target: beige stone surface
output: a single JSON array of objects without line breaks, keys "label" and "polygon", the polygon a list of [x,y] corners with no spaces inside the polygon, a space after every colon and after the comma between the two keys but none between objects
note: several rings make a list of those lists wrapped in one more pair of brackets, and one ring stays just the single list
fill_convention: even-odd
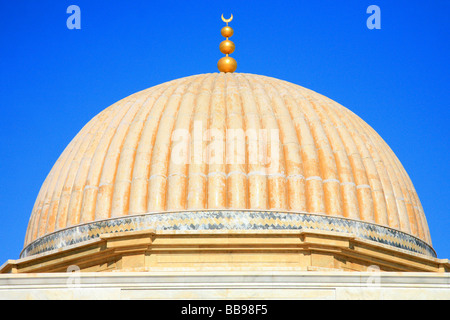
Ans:
[{"label": "beige stone surface", "polygon": [[101,274],[97,273],[75,273],[0,275],[0,300],[15,299],[98,299],[102,300],[123,299],[223,299],[283,299],[358,300],[362,299],[391,300],[399,299],[406,300],[450,300],[450,274],[410,273],[395,272],[391,273],[363,272],[308,272],[295,270],[279,269],[252,271],[205,271],[200,274],[184,269],[156,270],[135,273],[129,272]]},{"label": "beige stone surface", "polygon": [[[432,244],[424,212],[412,183],[395,154],[372,128],[352,112],[326,97],[297,85],[276,79],[258,75],[217,73],[192,76],[165,83],[137,93],[119,101],[103,111],[89,122],[70,143],[55,164],[41,188],[31,215],[26,235],[25,245],[44,235],[63,228],[107,218],[150,212],[172,210],[232,208],[237,209],[275,209],[341,216],[376,223],[407,232]],[[248,137],[241,154],[227,138],[226,144],[220,136],[225,137],[231,129],[249,131],[273,130],[279,134],[279,145],[268,145],[270,157],[250,164],[249,159],[255,155],[252,137]],[[190,163],[175,163],[180,157],[175,151],[178,146],[174,140],[174,134],[183,130],[190,136],[186,149],[191,151]],[[228,160],[244,155],[245,162],[207,163],[214,157]],[[211,141],[227,147],[224,153],[208,152]],[[207,130],[216,134],[208,137]]]},{"label": "beige stone surface", "polygon": [[360,238],[353,235],[327,231],[264,230],[256,231],[237,231],[224,233],[208,231],[164,231],[144,230],[104,234],[95,239],[15,260],[9,260],[0,267],[0,273],[53,273],[64,272],[74,267],[83,272],[124,272],[135,271],[150,272],[156,269],[162,270],[176,267],[196,271],[200,274],[209,270],[246,270],[251,271],[289,269],[306,271],[335,270],[352,272],[365,271],[375,268],[381,272],[404,271],[417,272],[445,273],[450,271],[450,262],[445,259],[440,259]]}]

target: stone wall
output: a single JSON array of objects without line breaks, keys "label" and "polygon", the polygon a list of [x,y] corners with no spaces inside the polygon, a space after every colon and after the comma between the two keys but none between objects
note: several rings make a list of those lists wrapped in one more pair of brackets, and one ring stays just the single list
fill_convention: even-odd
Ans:
[{"label": "stone wall", "polygon": [[140,272],[84,273],[80,272],[45,274],[0,274],[0,300],[13,299],[159,299],[323,299],[339,300],[358,299],[441,299],[446,300],[450,299],[450,275],[446,273],[425,273],[387,272],[334,272],[285,270],[239,271],[216,270],[199,272],[173,269],[164,271]]}]

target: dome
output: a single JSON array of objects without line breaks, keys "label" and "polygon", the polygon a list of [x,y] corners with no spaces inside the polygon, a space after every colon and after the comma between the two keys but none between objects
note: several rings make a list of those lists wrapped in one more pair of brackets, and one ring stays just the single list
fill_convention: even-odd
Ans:
[{"label": "dome", "polygon": [[352,233],[369,240],[435,257],[425,216],[420,201],[411,181],[395,154],[377,133],[354,113],[329,98],[295,84],[265,76],[237,73],[213,73],[192,76],[175,80],[141,91],[119,101],[95,116],[75,137],[60,156],[41,187],[29,221],[22,258],[96,237],[101,233],[144,229],[149,227],[178,230],[201,228],[224,232],[231,228],[264,230],[268,228],[295,229],[310,228]]}]

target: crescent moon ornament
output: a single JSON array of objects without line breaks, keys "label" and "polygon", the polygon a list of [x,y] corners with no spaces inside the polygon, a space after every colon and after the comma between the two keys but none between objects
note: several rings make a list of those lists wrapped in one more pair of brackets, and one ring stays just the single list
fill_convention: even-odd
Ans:
[{"label": "crescent moon ornament", "polygon": [[233,42],[227,39],[233,35],[233,29],[227,25],[233,20],[233,13],[229,19],[225,19],[223,13],[221,17],[226,26],[222,28],[221,33],[227,40],[222,41],[219,47],[222,53],[226,54],[226,56],[221,58],[218,62],[217,66],[219,71],[225,73],[233,73],[237,68],[237,63],[235,59],[228,55],[234,52],[235,46]]},{"label": "crescent moon ornament", "polygon": [[232,16],[228,19],[225,19],[223,15],[223,13],[221,17],[223,21],[223,22],[227,23],[228,26],[228,23],[232,21],[233,19],[233,14],[230,15]]}]

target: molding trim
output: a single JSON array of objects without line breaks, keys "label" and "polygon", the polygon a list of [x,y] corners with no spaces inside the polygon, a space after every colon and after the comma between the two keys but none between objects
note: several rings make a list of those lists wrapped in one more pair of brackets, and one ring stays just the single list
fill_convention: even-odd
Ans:
[{"label": "molding trim", "polygon": [[120,232],[148,230],[181,232],[190,231],[205,231],[217,233],[270,230],[321,231],[342,233],[407,251],[436,258],[436,254],[433,248],[421,239],[398,230],[375,224],[341,217],[329,216],[319,214],[273,211],[241,210],[201,210],[195,211],[162,212],[107,219],[67,228],[48,234],[34,241],[24,248],[20,256],[22,258],[51,251],[97,238],[102,234],[108,234]]}]

